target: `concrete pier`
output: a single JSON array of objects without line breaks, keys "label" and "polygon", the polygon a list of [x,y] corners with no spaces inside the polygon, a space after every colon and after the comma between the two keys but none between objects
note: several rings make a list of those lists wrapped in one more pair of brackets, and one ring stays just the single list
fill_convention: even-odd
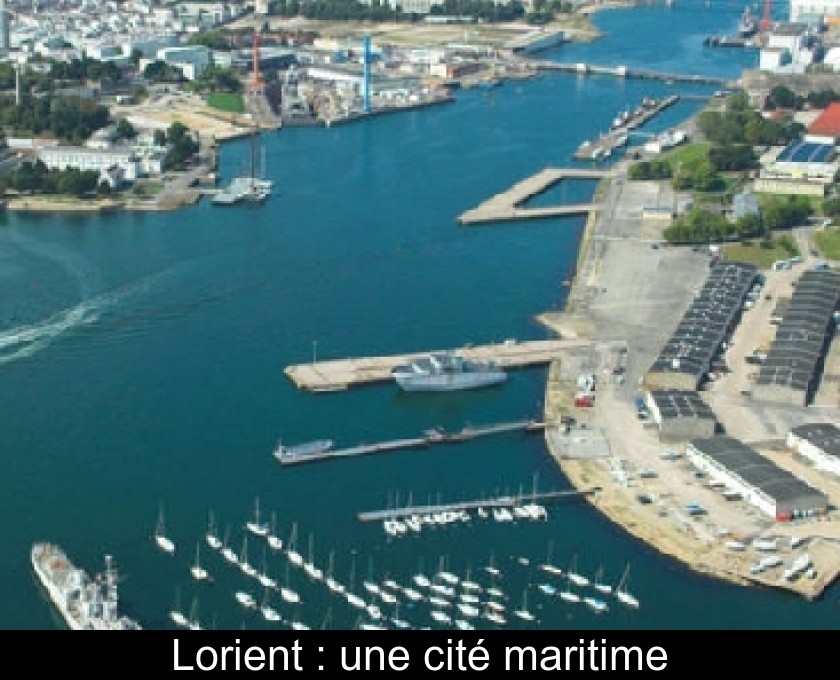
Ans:
[{"label": "concrete pier", "polygon": [[508,189],[492,197],[475,208],[462,213],[458,218],[459,224],[463,225],[510,220],[542,218],[589,213],[598,210],[600,206],[594,203],[548,206],[529,208],[521,207],[527,200],[543,192],[564,179],[601,179],[610,175],[609,171],[566,168],[547,168],[519,182]]},{"label": "concrete pier", "polygon": [[[392,380],[391,369],[399,365],[410,363],[418,359],[444,350],[433,350],[426,352],[400,355],[338,359],[338,360],[314,362],[289,366],[284,371],[287,376],[298,388],[314,392],[325,392],[345,390],[352,386]],[[469,347],[457,351],[465,358],[474,361],[495,361],[501,368],[516,368],[548,364],[564,350],[581,348],[590,346],[589,340],[569,339],[552,339],[533,341],[508,341],[498,344]]]}]

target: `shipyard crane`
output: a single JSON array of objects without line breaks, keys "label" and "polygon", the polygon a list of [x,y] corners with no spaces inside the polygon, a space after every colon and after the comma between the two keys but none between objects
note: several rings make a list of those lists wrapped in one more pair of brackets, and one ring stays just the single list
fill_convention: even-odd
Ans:
[{"label": "shipyard crane", "polygon": [[761,31],[769,31],[772,27],[773,24],[772,19],[772,0],[764,0],[764,12],[761,20],[759,25]]}]

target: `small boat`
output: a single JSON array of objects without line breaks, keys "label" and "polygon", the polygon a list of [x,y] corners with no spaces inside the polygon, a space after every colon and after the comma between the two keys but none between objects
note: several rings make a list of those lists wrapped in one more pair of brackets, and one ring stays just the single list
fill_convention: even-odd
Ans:
[{"label": "small boat", "polygon": [[235,599],[244,607],[248,609],[252,609],[256,608],[256,602],[252,595],[244,591],[237,591],[235,594]]},{"label": "small boat", "polygon": [[503,626],[507,623],[505,618],[500,613],[490,610],[492,611],[487,611],[482,615],[485,619],[499,626]]},{"label": "small boat", "polygon": [[287,558],[291,564],[297,567],[302,567],[304,563],[304,558],[296,549],[297,523],[294,521],[291,531],[289,539],[287,543]]},{"label": "small boat", "polygon": [[566,588],[559,592],[559,597],[564,601],[570,603],[577,603],[581,602],[581,596],[573,591],[571,589],[571,582],[567,574],[566,584]]},{"label": "small boat", "polygon": [[205,537],[205,540],[208,546],[214,550],[218,550],[222,548],[222,541],[218,538],[216,525],[213,511],[209,510],[208,527]]},{"label": "small boat", "polygon": [[608,610],[608,606],[605,601],[594,597],[588,596],[583,598],[583,602],[591,609],[597,613],[602,613]]},{"label": "small boat", "polygon": [[562,576],[563,572],[560,568],[555,566],[552,559],[553,553],[553,548],[554,544],[553,541],[549,541],[547,552],[547,559],[545,563],[538,565],[538,569],[546,573],[556,576]]},{"label": "small boat", "polygon": [[264,619],[269,622],[279,622],[283,619],[277,610],[270,606],[270,589],[266,587],[263,599],[260,609]]},{"label": "small boat", "polygon": [[367,605],[363,598],[355,594],[355,555],[351,562],[350,578],[349,587],[345,593],[345,598],[350,605],[358,609],[365,609]]},{"label": "small boat", "polygon": [[229,525],[226,529],[225,536],[223,542],[223,546],[221,550],[222,557],[228,562],[232,564],[238,564],[238,558],[234,551],[229,547],[230,527]]},{"label": "small boat", "polygon": [[198,599],[196,596],[193,600],[190,611],[188,626],[187,626],[189,630],[202,630],[199,620],[198,613]]},{"label": "small boat", "polygon": [[499,599],[505,599],[505,594],[501,590],[497,588],[491,587],[486,590],[487,595]]},{"label": "small boat", "polygon": [[180,589],[176,587],[175,602],[173,608],[169,613],[169,617],[176,626],[183,628],[187,628],[189,624],[188,618],[181,612]]},{"label": "small boat", "polygon": [[412,588],[408,587],[405,587],[401,590],[408,600],[415,602],[422,601],[423,597],[422,593]]},{"label": "small boat", "polygon": [[196,552],[195,563],[191,566],[190,571],[192,578],[197,581],[203,581],[209,579],[209,574],[207,570],[200,565],[200,543],[196,542]]},{"label": "small boat", "polygon": [[334,571],[334,550],[330,552],[327,574],[325,581],[325,584],[330,591],[336,594],[343,594],[345,590],[345,586],[336,580],[333,575]]},{"label": "small boat", "polygon": [[283,542],[277,535],[277,529],[276,514],[274,511],[271,516],[270,531],[266,537],[266,541],[269,548],[275,551],[280,551],[283,547]]},{"label": "small boat", "polygon": [[456,575],[445,571],[441,571],[436,574],[436,578],[441,580],[448,584],[453,585],[457,585],[460,580]]},{"label": "small boat", "polygon": [[542,583],[537,586],[540,591],[547,595],[552,596],[556,594],[557,590],[556,586],[550,584]]},{"label": "small boat", "polygon": [[255,511],[253,520],[246,523],[246,529],[256,536],[265,537],[268,535],[270,527],[265,523],[260,521],[259,498],[255,499]]},{"label": "small boat", "polygon": [[480,598],[476,595],[469,593],[461,593],[459,597],[462,602],[469,604],[476,604],[480,602]]},{"label": "small boat", "polygon": [[369,617],[374,620],[380,620],[384,617],[381,610],[376,604],[370,603],[365,603],[365,609],[367,612]]},{"label": "small boat", "polygon": [[522,605],[520,609],[513,611],[514,615],[524,621],[528,622],[532,622],[536,620],[535,615],[528,610],[527,603],[527,590],[523,591],[523,596]]},{"label": "small boat", "polygon": [[503,603],[492,600],[490,600],[485,603],[485,607],[490,610],[498,612],[503,612],[507,609]]},{"label": "small boat", "polygon": [[254,578],[258,576],[258,571],[248,562],[247,547],[248,549],[247,540],[247,535],[243,535],[242,547],[238,562],[240,570],[247,576]]},{"label": "small boat", "polygon": [[314,538],[311,532],[309,535],[309,548],[308,561],[302,566],[305,572],[313,581],[319,581],[323,579],[323,571],[314,564]]},{"label": "small boat", "polygon": [[163,504],[161,504],[154,536],[155,543],[160,550],[170,555],[175,553],[175,545],[173,541],[166,536],[164,513],[164,509]]},{"label": "small boat", "polygon": [[283,600],[288,603],[295,604],[300,603],[301,599],[298,593],[290,587],[290,571],[289,564],[287,564],[286,569],[285,584],[280,589],[280,593]]},{"label": "small boat", "polygon": [[425,575],[421,574],[417,574],[412,577],[413,582],[419,587],[424,588],[429,588],[431,585],[431,581]]},{"label": "small boat", "polygon": [[629,578],[630,565],[628,564],[625,569],[621,578],[615,588],[615,594],[618,600],[623,604],[634,609],[638,609],[640,605],[639,600],[627,591],[627,582]]},{"label": "small boat", "polygon": [[450,586],[445,585],[436,583],[432,583],[429,587],[430,591],[434,592],[444,597],[451,598],[455,596],[455,590]]},{"label": "small boat", "polygon": [[589,579],[586,577],[576,572],[577,555],[573,556],[571,565],[567,575],[569,581],[575,585],[581,587],[589,586]]},{"label": "small boat", "polygon": [[433,610],[430,615],[431,615],[432,619],[438,623],[448,625],[452,623],[451,617],[446,613],[442,611],[437,610]]},{"label": "small boat", "polygon": [[596,590],[602,593],[607,594],[611,594],[613,590],[612,586],[603,582],[603,576],[604,570],[601,565],[596,572],[592,586]]},{"label": "small boat", "polygon": [[460,619],[456,619],[454,622],[455,627],[460,630],[464,630],[468,631],[471,630],[475,630],[475,626],[467,621]]},{"label": "small boat", "polygon": [[458,603],[457,608],[461,613],[464,616],[468,618],[475,618],[480,616],[481,612],[478,608],[473,605],[465,603]]},{"label": "small boat", "polygon": [[392,593],[386,590],[380,590],[379,596],[382,601],[386,604],[396,604],[398,601],[397,597]]},{"label": "small boat", "polygon": [[267,575],[267,559],[265,553],[263,555],[262,570],[257,577],[260,584],[267,589],[276,589],[278,584],[276,580]]},{"label": "small boat", "polygon": [[281,462],[286,459],[293,458],[299,458],[324,453],[332,449],[334,445],[333,440],[327,439],[323,439],[292,446],[284,446],[280,440],[273,453],[274,457]]},{"label": "small boat", "polygon": [[429,603],[432,605],[443,609],[452,607],[452,604],[449,600],[433,595],[429,597]]}]

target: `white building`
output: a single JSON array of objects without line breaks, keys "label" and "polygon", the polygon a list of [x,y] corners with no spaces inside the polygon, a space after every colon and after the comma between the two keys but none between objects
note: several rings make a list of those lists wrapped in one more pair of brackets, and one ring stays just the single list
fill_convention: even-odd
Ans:
[{"label": "white building", "polygon": [[793,22],[814,24],[819,23],[833,24],[840,23],[840,0],[790,0],[790,20]]},{"label": "white building", "polygon": [[159,50],[156,55],[158,60],[166,62],[179,68],[184,76],[189,80],[194,80],[200,76],[203,71],[212,62],[212,57],[210,49],[204,46],[198,45],[194,46],[170,47]]},{"label": "white building", "polygon": [[115,166],[121,168],[124,172],[124,178],[128,180],[135,180],[140,175],[140,165],[136,154],[132,148],[93,149],[84,147],[54,146],[37,148],[37,157],[50,169],[63,170],[69,168],[77,168],[81,170],[94,170],[101,173]]},{"label": "white building", "polygon": [[787,446],[811,461],[817,468],[840,476],[840,430],[835,425],[828,423],[821,424],[810,424],[794,427],[788,434],[786,440]]},{"label": "white building", "polygon": [[725,436],[716,436],[711,438],[691,440],[686,449],[686,456],[697,469],[706,473],[712,481],[723,484],[728,491],[737,493],[748,502],[754,505],[767,515],[779,521],[784,521],[807,516],[824,514],[828,507],[828,499],[824,494],[775,464],[738,440]]}]

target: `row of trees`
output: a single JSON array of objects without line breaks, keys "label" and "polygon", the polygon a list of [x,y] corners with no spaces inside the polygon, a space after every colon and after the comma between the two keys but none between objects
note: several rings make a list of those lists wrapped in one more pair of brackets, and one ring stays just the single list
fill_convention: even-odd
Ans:
[{"label": "row of trees", "polygon": [[773,231],[789,229],[795,226],[803,224],[814,211],[809,198],[798,196],[768,198],[763,203],[760,215],[748,214],[734,221],[730,220],[724,214],[712,212],[700,206],[692,209],[688,214],[677,219],[663,232],[666,242],[678,244],[693,244],[759,237],[768,238]]},{"label": "row of trees", "polygon": [[811,92],[805,96],[799,95],[789,88],[783,85],[778,85],[773,88],[765,99],[765,109],[770,110],[782,109],[795,110],[801,110],[807,107],[821,109],[834,102],[840,101],[840,93],[829,88],[815,92]]},{"label": "row of trees", "polygon": [[109,122],[109,108],[97,104],[93,101],[78,97],[60,97],[24,98],[19,107],[11,97],[0,98],[0,125],[21,134],[39,135],[48,132],[54,137],[73,144],[79,144],[88,138],[95,130],[105,127]]},{"label": "row of trees", "polygon": [[100,172],[93,170],[80,170],[76,168],[68,168],[64,170],[48,169],[44,163],[39,160],[34,163],[24,162],[19,168],[0,180],[0,190],[5,191],[9,189],[29,193],[60,194],[81,197],[96,191],[100,193],[108,193],[110,189],[107,183],[100,184],[99,180]]},{"label": "row of trees", "polygon": [[[392,9],[386,0],[372,0],[369,5],[363,4],[357,0],[314,0],[303,2],[299,0],[278,0],[271,4],[271,13],[285,17],[301,16],[311,19],[334,20],[407,21],[416,21],[420,19],[420,15],[413,13],[406,13],[400,8]],[[431,7],[430,14],[434,16],[469,16],[475,20],[496,21],[510,21],[524,16],[525,12],[522,3],[514,0],[504,4],[497,4],[490,0],[445,0],[444,4]]]}]

